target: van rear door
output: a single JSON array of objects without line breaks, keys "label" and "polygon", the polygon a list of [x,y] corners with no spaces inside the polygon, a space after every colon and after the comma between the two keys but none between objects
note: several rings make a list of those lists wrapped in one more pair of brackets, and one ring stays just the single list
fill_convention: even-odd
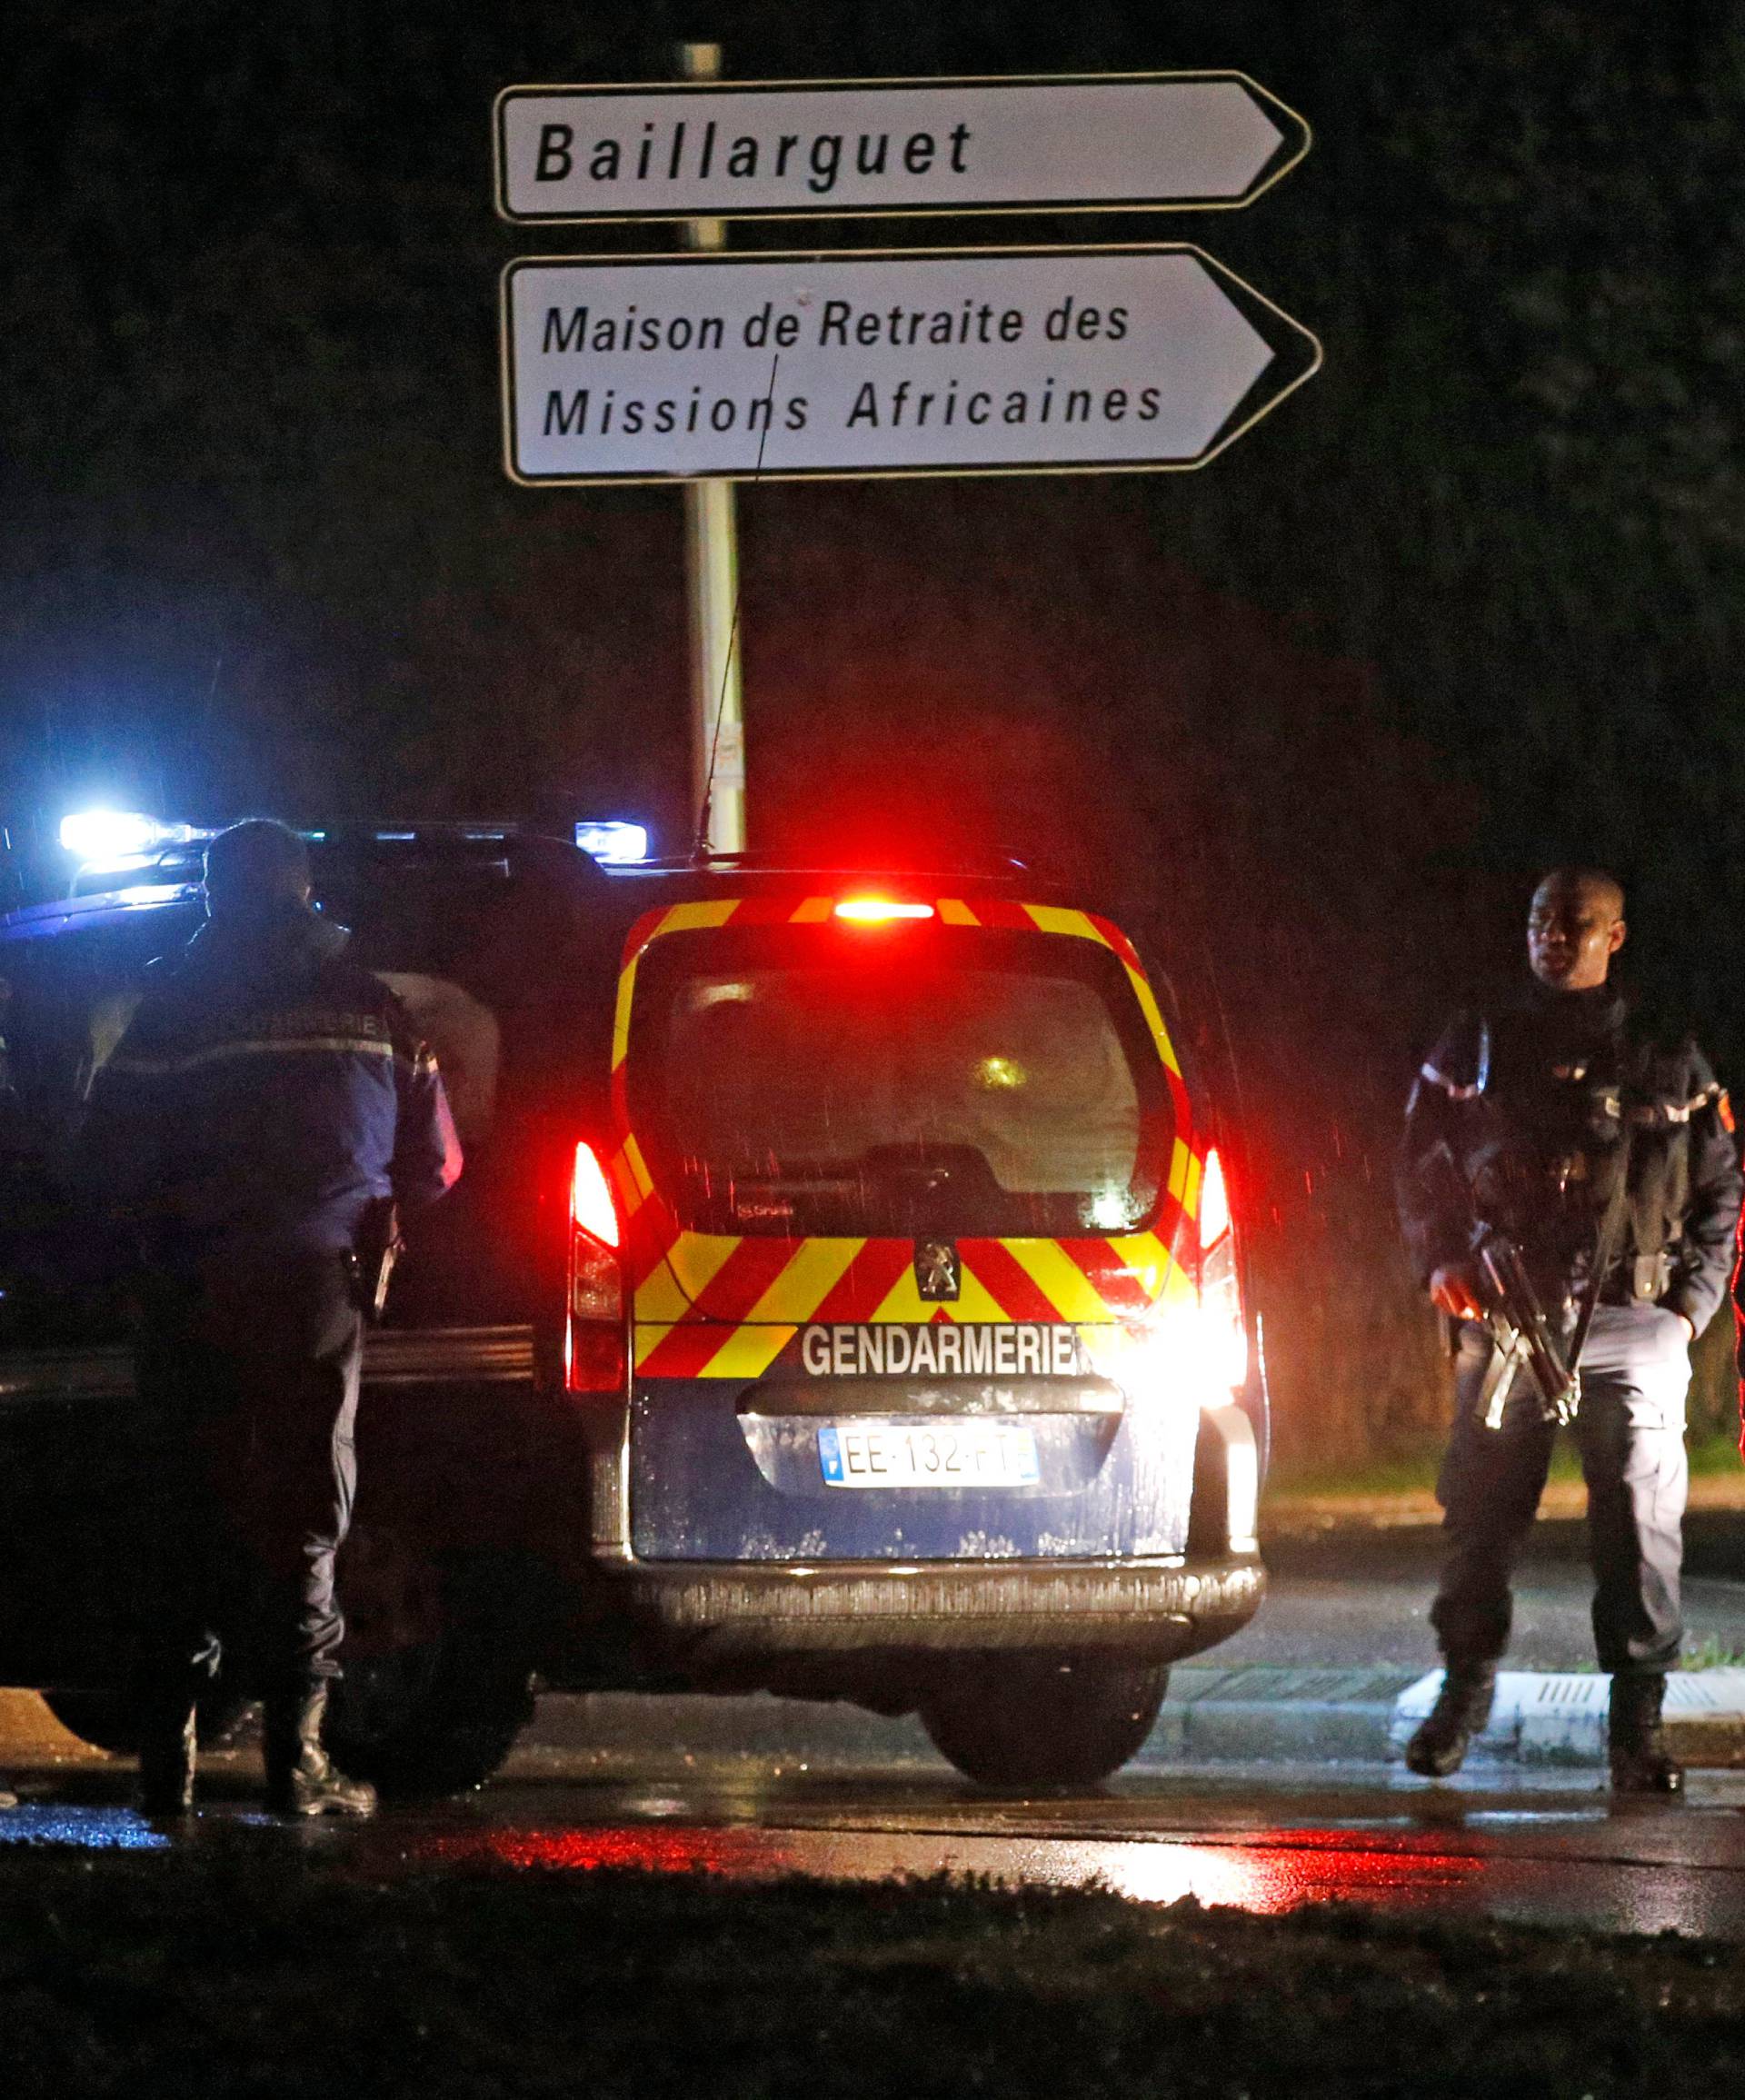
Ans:
[{"label": "van rear door", "polygon": [[[1156,1369],[1159,1319],[1194,1302],[1192,1214],[1198,1177],[1189,1098],[1160,1010],[1130,946],[1110,923],[1078,911],[982,900],[886,900],[716,899],[653,915],[632,933],[621,985],[614,1054],[619,1180],[633,1288],[633,1532],[637,1551],[658,1558],[960,1553],[994,1538],[1006,1551],[1155,1551],[1184,1524],[1195,1407],[1146,1408],[1147,1432],[1135,1444],[1128,1419],[1142,1362]],[[1168,1458],[1152,1430],[1174,1423]],[[1136,1501],[1134,1463],[1150,1484]]]}]

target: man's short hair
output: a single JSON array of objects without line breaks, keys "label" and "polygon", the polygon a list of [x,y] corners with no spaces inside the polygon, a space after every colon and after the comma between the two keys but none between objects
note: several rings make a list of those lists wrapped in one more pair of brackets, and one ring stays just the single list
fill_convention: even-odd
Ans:
[{"label": "man's short hair", "polygon": [[1536,887],[1535,896],[1552,889],[1596,893],[1603,898],[1616,918],[1624,917],[1626,899],[1622,885],[1610,871],[1597,867],[1570,865],[1553,868],[1547,872]]},{"label": "man's short hair", "polygon": [[204,857],[204,878],[208,904],[214,914],[255,911],[283,901],[300,901],[306,896],[312,877],[306,843],[295,831],[275,821],[257,818],[243,821],[223,831],[209,842]]}]

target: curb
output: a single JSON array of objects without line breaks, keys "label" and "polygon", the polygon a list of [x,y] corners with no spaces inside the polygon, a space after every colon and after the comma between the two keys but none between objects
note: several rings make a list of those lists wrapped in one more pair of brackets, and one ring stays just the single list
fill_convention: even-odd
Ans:
[{"label": "curb", "polygon": [[[1442,1672],[1309,1670],[1252,1665],[1241,1670],[1182,1667],[1172,1673],[1170,1697],[1139,1761],[1343,1763],[1401,1764],[1407,1738],[1434,1704]],[[1604,1767],[1610,1678],[1597,1673],[1501,1672],[1490,1723],[1474,1743],[1469,1762],[1479,1767],[1536,1768]],[[1682,1763],[1700,1768],[1745,1767],[1745,1667],[1669,1674],[1665,1708],[1669,1747]]]},{"label": "curb", "polygon": [[[777,1772],[922,1765],[949,1770],[913,1716],[885,1719],[850,1705],[797,1701],[763,1695],[737,1697],[603,1693],[542,1700],[539,1723],[515,1754],[515,1771],[530,1777],[553,1757],[587,1757],[604,1771],[627,1764],[645,1767],[651,1755],[681,1767],[738,1757],[773,1766]],[[1159,1721],[1132,1763],[1140,1767],[1246,1763],[1386,1763],[1401,1698],[1421,1674],[1406,1668],[1289,1668],[1251,1666],[1222,1668],[1177,1667]]]},{"label": "curb", "polygon": [[[1441,1674],[1399,1667],[1344,1668],[1253,1665],[1232,1667],[1177,1666],[1159,1721],[1132,1763],[1136,1768],[1265,1764],[1401,1766],[1406,1738],[1434,1701]],[[948,1769],[912,1716],[886,1720],[855,1707],[775,1698],[595,1694],[543,1701],[536,1737],[515,1753],[515,1771],[533,1777],[544,1759],[585,1753],[604,1771],[624,1764],[645,1769],[652,1751],[679,1767],[743,1758],[791,1771],[922,1765]],[[1469,1763],[1480,1768],[1603,1767],[1610,1679],[1596,1673],[1501,1673],[1490,1726],[1474,1745]],[[1745,1668],[1673,1673],[1669,1678],[1666,1714],[1670,1747],[1689,1766],[1711,1768],[1745,1767]]]},{"label": "curb", "polygon": [[1401,1757],[1391,1746],[1403,1697],[1416,1687],[1421,1673],[1404,1668],[1322,1668],[1252,1665],[1238,1667],[1178,1667],[1172,1671],[1170,1692],[1157,1724],[1135,1761],[1142,1763],[1383,1763]]},{"label": "curb", "polygon": [[[1490,1724],[1473,1746],[1479,1761],[1530,1767],[1604,1764],[1610,1678],[1598,1674],[1501,1673]],[[1701,1768],[1745,1767],[1745,1668],[1718,1668],[1710,1671],[1669,1673],[1664,1711],[1669,1748],[1682,1763]],[[1413,1727],[1429,1711],[1441,1685],[1442,1672],[1436,1669],[1416,1681],[1401,1693],[1389,1734],[1390,1756],[1399,1757]]]},{"label": "curb", "polygon": [[[949,1771],[914,1717],[883,1718],[853,1707],[773,1697],[601,1693],[545,1697],[537,1721],[513,1754],[504,1777],[533,1779],[584,1757],[601,1777],[742,1761],[780,1773],[922,1766]],[[1436,1698],[1441,1673],[1394,1667],[1345,1668],[1252,1665],[1232,1667],[1177,1666],[1159,1720],[1132,1764],[1138,1769],[1266,1764],[1401,1766],[1405,1740]],[[1481,1769],[1603,1767],[1610,1679],[1596,1673],[1501,1673],[1491,1723],[1474,1744],[1469,1764]],[[1665,1710],[1670,1747],[1681,1762],[1700,1769],[1745,1768],[1745,1667],[1670,1674]],[[59,1727],[34,1693],[0,1692],[0,1772],[110,1761]]]}]

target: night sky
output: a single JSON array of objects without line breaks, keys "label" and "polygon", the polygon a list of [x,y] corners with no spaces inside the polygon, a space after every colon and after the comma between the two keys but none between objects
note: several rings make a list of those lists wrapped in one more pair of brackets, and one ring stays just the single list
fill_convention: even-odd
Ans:
[{"label": "night sky", "polygon": [[1610,862],[1631,883],[1637,980],[1656,1002],[1694,1015],[1728,1077],[1745,1084],[1745,992],[1730,965],[1740,902],[1745,274],[1745,14],[1725,4],[1624,11],[1229,0],[692,6],[220,5],[14,0],[7,25],[0,466],[0,817],[24,835],[93,793],[178,815],[504,812],[558,788],[683,838],[684,701],[678,495],[665,491],[524,491],[499,466],[495,281],[513,255],[669,246],[671,229],[508,228],[492,212],[490,105],[514,81],[663,78],[675,35],[718,37],[734,78],[1238,66],[1306,114],[1317,134],[1310,160],[1246,214],[735,227],[738,247],[1195,239],[1321,335],[1326,371],[1199,475],[763,487],[743,500],[743,621],[753,842],[1012,846],[1157,923],[1192,984],[1209,1055],[1234,1046],[1258,1249],[1292,1341],[1287,1420],[1397,1427],[1422,1412],[1425,1361],[1380,1192],[1413,1047],[1468,983],[1511,964],[1531,877],[1552,856]]}]

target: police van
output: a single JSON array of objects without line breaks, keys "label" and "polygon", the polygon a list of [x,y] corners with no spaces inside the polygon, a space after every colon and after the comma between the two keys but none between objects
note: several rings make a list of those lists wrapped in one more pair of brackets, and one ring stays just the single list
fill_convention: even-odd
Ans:
[{"label": "police van", "polygon": [[[939,1748],[972,1779],[1006,1788],[1094,1782],[1135,1752],[1156,1719],[1172,1663],[1229,1637],[1253,1615],[1265,1585],[1255,1535],[1266,1418],[1220,1153],[1168,985],[1114,921],[1009,867],[967,873],[599,862],[573,841],[504,823],[311,832],[317,900],[353,931],[351,953],[401,990],[445,1068],[468,1163],[454,1194],[421,1219],[366,1359],[357,1523],[341,1560],[349,1641],[331,1737],[345,1767],[402,1792],[471,1785],[495,1768],[529,1711],[529,1687],[767,1690],[917,1714]],[[121,1272],[55,1180],[82,1095],[125,1026],[145,960],[179,946],[198,923],[197,841],[190,836],[0,921],[13,1083],[2,1170],[16,1194],[0,1235],[0,1681],[37,1684],[92,1738],[123,1743],[142,1422],[131,1389]]]}]

